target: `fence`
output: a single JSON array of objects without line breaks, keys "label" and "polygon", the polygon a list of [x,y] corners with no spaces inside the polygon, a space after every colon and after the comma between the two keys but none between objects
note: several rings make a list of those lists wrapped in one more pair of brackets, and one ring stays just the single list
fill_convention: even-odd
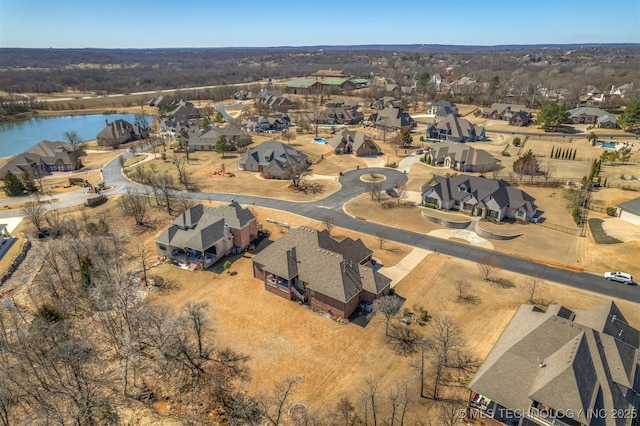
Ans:
[{"label": "fence", "polygon": [[536,225],[541,226],[542,226],[546,228],[551,229],[569,234],[573,235],[577,235],[580,231],[577,227],[575,228],[563,226],[551,223],[544,221],[545,222],[540,222]]}]

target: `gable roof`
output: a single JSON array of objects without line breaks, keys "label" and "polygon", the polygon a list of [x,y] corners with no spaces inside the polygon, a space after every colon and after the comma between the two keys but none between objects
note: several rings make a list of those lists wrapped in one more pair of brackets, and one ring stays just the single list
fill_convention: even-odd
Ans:
[{"label": "gable roof", "polygon": [[372,253],[360,239],[354,240],[347,238],[341,241],[334,240],[326,230],[322,231],[303,227],[292,229],[285,235],[254,256],[253,261],[258,264],[266,271],[287,279],[298,276],[308,288],[338,301],[346,303],[358,295],[363,289],[378,294],[390,283],[389,279],[376,271],[367,260]]},{"label": "gable roof", "polygon": [[486,151],[474,148],[464,143],[446,143],[442,144],[437,144],[435,150],[429,154],[438,162],[444,161],[444,158],[449,157],[453,160],[466,164],[476,165],[491,164],[495,164],[500,161],[498,160]]},{"label": "gable roof", "polygon": [[463,118],[461,118],[453,114],[449,114],[439,122],[430,124],[429,128],[435,128],[448,134],[456,139],[465,140],[474,140],[483,137],[485,132],[483,126],[475,125],[469,121]]},{"label": "gable roof", "polygon": [[235,229],[241,229],[255,220],[255,216],[247,209],[242,208],[237,202],[233,202],[229,205],[215,208],[199,204],[186,210],[175,218],[171,225],[156,238],[155,242],[161,244],[174,247],[184,247],[200,251],[204,251],[225,237],[225,226]]},{"label": "gable roof", "polygon": [[463,174],[451,178],[440,176],[436,176],[436,183],[431,187],[423,188],[423,194],[426,192],[435,192],[442,201],[457,200],[462,201],[471,194],[479,203],[491,196],[500,208],[523,209],[528,212],[534,212],[538,209],[535,203],[535,199],[523,191],[511,186],[506,182],[502,180],[494,180],[479,176],[474,176]]},{"label": "gable roof", "polygon": [[74,145],[59,141],[53,141],[43,140],[27,150],[10,158],[4,166],[0,168],[0,177],[4,178],[7,170],[16,175],[20,175],[25,172],[32,174],[40,163],[46,166],[52,166],[57,163],[61,163],[67,165],[77,165],[77,160],[79,155],[85,155],[81,152],[74,152]]},{"label": "gable roof", "polygon": [[633,199],[622,203],[617,206],[622,210],[630,212],[635,214],[640,215],[640,197]]},{"label": "gable roof", "polygon": [[400,129],[415,126],[415,120],[405,111],[399,108],[390,107],[386,107],[383,109],[370,115],[370,121],[374,122],[374,124],[383,126],[389,128],[396,128]]},{"label": "gable roof", "polygon": [[307,161],[308,155],[296,150],[289,145],[280,142],[270,141],[266,141],[254,148],[247,150],[242,158],[237,162],[240,164],[245,164],[251,157],[259,164],[264,166],[274,162],[279,162],[283,167],[286,163],[297,164]]},{"label": "gable roof", "polygon": [[640,364],[638,339],[639,333],[628,324],[612,300],[591,310],[573,311],[552,304],[545,313],[530,305],[522,305],[518,310],[470,383],[469,388],[507,408],[527,409],[534,400],[556,410],[572,410],[582,424],[589,424],[586,414],[592,409],[606,409],[607,413],[615,409],[628,409],[628,403],[625,399],[625,389],[631,389]]},{"label": "gable roof", "polygon": [[336,134],[330,138],[326,141],[328,145],[335,149],[342,144],[351,144],[352,148],[354,152],[358,150],[361,146],[367,142],[373,143],[376,147],[378,146],[371,137],[364,133],[356,130],[352,130],[344,129],[343,131]]},{"label": "gable roof", "polygon": [[608,122],[617,123],[617,120],[615,116],[602,109],[591,107],[579,107],[568,111],[569,115],[569,119],[573,119],[574,117],[587,116],[593,116],[597,117],[597,122],[599,123]]}]

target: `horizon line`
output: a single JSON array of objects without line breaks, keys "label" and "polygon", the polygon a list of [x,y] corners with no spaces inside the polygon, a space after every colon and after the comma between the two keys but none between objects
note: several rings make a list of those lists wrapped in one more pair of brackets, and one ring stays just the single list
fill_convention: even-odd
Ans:
[{"label": "horizon line", "polygon": [[165,47],[94,47],[90,46],[80,47],[20,47],[0,46],[0,49],[50,50],[86,50],[90,49],[97,50],[163,50],[186,49],[296,49],[338,48],[353,47],[369,47],[373,48],[410,46],[427,47],[455,47],[478,48],[521,47],[550,46],[592,46],[625,45],[640,46],[640,42],[574,42],[570,43],[539,43],[517,44],[466,44],[416,43],[391,43],[385,44],[381,43],[365,44],[328,44],[306,45],[286,45],[264,46],[187,46]]}]

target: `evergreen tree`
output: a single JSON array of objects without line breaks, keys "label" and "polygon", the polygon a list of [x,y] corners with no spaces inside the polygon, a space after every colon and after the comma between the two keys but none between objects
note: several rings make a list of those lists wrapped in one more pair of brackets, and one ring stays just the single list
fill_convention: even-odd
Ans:
[{"label": "evergreen tree", "polygon": [[636,101],[628,105],[625,110],[618,118],[618,122],[621,128],[627,131],[631,131],[636,129],[640,129],[640,101]]},{"label": "evergreen tree", "polygon": [[549,130],[554,131],[564,123],[567,121],[569,114],[564,106],[560,104],[551,102],[542,107],[536,117],[535,124],[541,126],[545,130]]},{"label": "evergreen tree", "polygon": [[38,190],[37,186],[33,177],[29,172],[25,171],[22,175],[22,180],[24,188],[27,192],[32,193],[38,192]]},{"label": "evergreen tree", "polygon": [[15,175],[8,170],[4,179],[4,190],[7,196],[15,196],[22,195],[25,191],[24,185],[20,179]]}]

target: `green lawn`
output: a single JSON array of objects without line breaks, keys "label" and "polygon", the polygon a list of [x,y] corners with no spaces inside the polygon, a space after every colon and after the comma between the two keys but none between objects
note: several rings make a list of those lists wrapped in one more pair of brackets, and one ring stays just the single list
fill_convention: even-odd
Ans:
[{"label": "green lawn", "polygon": [[604,221],[601,219],[593,218],[588,220],[589,227],[596,243],[599,244],[613,244],[621,243],[623,242],[608,235],[603,228],[602,225]]}]

